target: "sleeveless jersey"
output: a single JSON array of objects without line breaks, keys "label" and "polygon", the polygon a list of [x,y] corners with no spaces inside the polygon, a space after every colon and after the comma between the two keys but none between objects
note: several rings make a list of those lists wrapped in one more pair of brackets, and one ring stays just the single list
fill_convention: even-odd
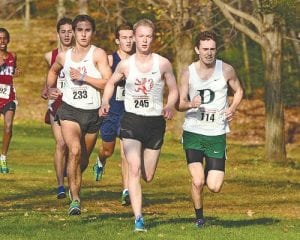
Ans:
[{"label": "sleeveless jersey", "polygon": [[129,57],[129,72],[126,80],[125,89],[125,98],[124,102],[126,111],[139,115],[146,116],[158,116],[162,115],[163,105],[163,92],[165,83],[161,76],[159,65],[159,55],[152,53],[152,68],[147,72],[140,72],[136,65],[135,54]]},{"label": "sleeveless jersey", "polygon": [[204,80],[200,79],[198,72],[197,74],[195,63],[192,63],[189,67],[189,96],[191,100],[196,96],[199,95],[201,96],[201,102],[200,108],[189,109],[186,113],[185,119],[183,125],[183,130],[194,133],[210,136],[215,136],[224,134],[229,132],[229,127],[227,121],[225,117],[225,111],[228,105],[227,100],[227,83],[223,75],[222,66],[222,61],[217,59],[214,71],[212,75],[208,80]]},{"label": "sleeveless jersey", "polygon": [[[60,95],[57,99],[53,100],[52,99],[48,100],[48,112],[49,110],[54,117],[55,115],[57,110],[60,105],[61,105],[62,101],[62,97]],[[63,90],[65,86],[65,75],[63,69],[59,72],[56,82],[54,86],[55,86],[63,92]],[[53,50],[52,51],[50,62],[50,68],[54,63],[58,54],[58,48],[57,48]],[[48,115],[49,114],[47,111],[45,118],[45,122],[50,124],[50,119]]]},{"label": "sleeveless jersey", "polygon": [[[117,85],[114,90],[114,92],[112,97],[110,100],[110,107],[109,112],[114,114],[117,115],[122,115],[124,111],[124,105],[125,87],[124,89],[125,84],[125,80],[121,80]],[[121,59],[116,51],[112,55],[113,59],[113,63],[111,68],[112,70],[112,72],[114,72],[118,64],[121,60]]]},{"label": "sleeveless jersey", "polygon": [[[63,90],[65,83],[65,75],[63,69],[62,69],[59,74],[56,82],[56,86],[58,89]],[[52,51],[52,53],[50,63],[50,68],[54,63],[58,54],[58,48],[57,48]]]},{"label": "sleeveless jersey", "polygon": [[4,65],[3,63],[0,67],[0,108],[1,108],[10,102],[15,101],[16,103],[16,94],[15,89],[13,85],[13,76],[15,72],[16,66],[16,60],[13,55],[12,53],[8,52],[7,58],[4,61]]},{"label": "sleeveless jersey", "polygon": [[58,54],[58,48],[57,48],[53,50],[52,51],[50,63],[50,65],[51,67],[54,63]]},{"label": "sleeveless jersey", "polygon": [[66,85],[63,91],[63,95],[62,100],[66,103],[76,108],[85,109],[85,110],[98,109],[101,104],[100,92],[94,87],[84,82],[79,81],[71,79],[70,72],[70,66],[79,70],[81,74],[85,74],[88,76],[95,78],[101,78],[101,74],[94,64],[93,57],[93,53],[96,48],[93,44],[84,58],[84,59],[79,62],[74,62],[71,57],[73,49],[70,49],[66,51],[65,59],[65,63],[63,69],[65,76],[65,83]]}]

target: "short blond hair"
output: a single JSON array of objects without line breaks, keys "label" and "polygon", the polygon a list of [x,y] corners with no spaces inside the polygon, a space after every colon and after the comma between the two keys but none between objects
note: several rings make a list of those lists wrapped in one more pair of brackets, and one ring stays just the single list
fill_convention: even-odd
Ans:
[{"label": "short blond hair", "polygon": [[155,32],[155,26],[153,22],[150,20],[145,18],[143,19],[142,19],[138,21],[133,25],[133,30],[135,34],[137,28],[140,26],[146,26],[152,28],[153,32],[153,36]]}]

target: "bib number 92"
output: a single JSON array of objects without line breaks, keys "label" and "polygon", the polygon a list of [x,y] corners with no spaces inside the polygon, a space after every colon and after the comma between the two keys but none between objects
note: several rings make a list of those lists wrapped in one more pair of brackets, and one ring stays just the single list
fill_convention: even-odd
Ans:
[{"label": "bib number 92", "polygon": [[87,91],[85,90],[80,90],[73,92],[73,99],[85,99],[89,96],[87,96]]},{"label": "bib number 92", "polygon": [[0,88],[0,94],[5,95],[7,95],[7,88]]},{"label": "bib number 92", "polygon": [[149,100],[147,99],[136,99],[135,101],[134,99],[135,108],[148,108],[149,106]]}]

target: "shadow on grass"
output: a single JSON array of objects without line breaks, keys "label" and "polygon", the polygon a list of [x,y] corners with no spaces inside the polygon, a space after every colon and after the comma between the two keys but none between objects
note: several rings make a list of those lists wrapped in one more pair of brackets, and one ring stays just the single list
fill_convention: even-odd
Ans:
[{"label": "shadow on grass", "polygon": [[280,180],[274,181],[270,181],[253,179],[249,178],[243,178],[227,179],[226,182],[231,184],[241,184],[244,186],[254,187],[259,188],[276,188],[274,189],[282,188],[286,188],[287,186],[291,187],[295,189],[300,189],[300,183],[294,182],[288,181],[290,180],[284,181],[278,181]]},{"label": "shadow on grass", "polygon": [[116,220],[123,219],[130,220],[134,219],[133,216],[134,215],[130,212],[131,213],[125,212],[121,213],[104,213],[91,215],[91,214],[87,216],[83,217],[82,216],[82,221],[86,223],[97,220],[103,221],[104,220]]},{"label": "shadow on grass", "polygon": [[[280,221],[279,219],[269,218],[244,219],[233,220],[229,220],[221,219],[214,217],[206,217],[206,222],[205,226],[207,227],[218,226],[226,228],[239,228],[243,227],[259,225],[263,226],[267,226],[279,223]],[[147,220],[147,226],[149,226],[149,228],[154,228],[159,225],[166,224],[190,224],[194,222],[196,220],[193,218],[188,218],[164,219],[159,218],[155,217],[157,218],[152,218]]]}]

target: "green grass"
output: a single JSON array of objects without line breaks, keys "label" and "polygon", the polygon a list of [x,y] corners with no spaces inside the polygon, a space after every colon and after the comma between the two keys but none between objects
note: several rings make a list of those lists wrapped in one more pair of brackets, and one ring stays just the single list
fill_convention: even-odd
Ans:
[{"label": "green grass", "polygon": [[93,177],[91,168],[96,155],[96,147],[92,155],[90,166],[83,175],[82,196],[82,215],[73,217],[67,215],[69,199],[57,200],[55,195],[56,187],[55,173],[52,161],[54,144],[50,128],[42,124],[36,123],[19,123],[14,126],[14,133],[8,158],[11,174],[0,174],[1,191],[0,196],[0,239],[136,239],[269,239],[300,239],[300,185],[299,164],[300,154],[299,145],[288,146],[290,163],[285,165],[266,162],[263,158],[263,146],[233,143],[229,142],[228,159],[226,169],[226,179],[221,193],[215,195],[205,190],[205,214],[207,221],[206,227],[202,229],[196,229],[193,224],[194,216],[190,195],[190,179],[186,166],[185,157],[179,142],[168,133],[165,142],[155,178],[151,184],[143,184],[144,215],[148,232],[140,234],[133,233],[133,217],[131,208],[120,206],[121,177],[120,170],[119,150],[118,146],[112,158],[108,160],[105,174],[100,182],[95,182]]}]

